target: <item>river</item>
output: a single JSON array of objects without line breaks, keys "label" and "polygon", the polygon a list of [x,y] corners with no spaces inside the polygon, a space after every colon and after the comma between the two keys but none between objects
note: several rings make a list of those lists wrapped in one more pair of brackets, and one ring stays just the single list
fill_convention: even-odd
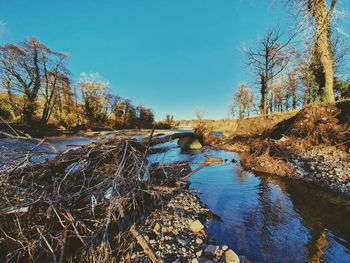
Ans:
[{"label": "river", "polygon": [[[315,186],[301,182],[277,177],[256,175],[243,169],[238,162],[232,163],[231,159],[240,160],[237,154],[224,151],[206,149],[210,156],[222,158],[226,160],[223,164],[214,164],[196,173],[190,178],[191,188],[200,190],[199,195],[203,203],[223,220],[212,219],[208,223],[208,232],[216,241],[220,245],[227,245],[235,250],[239,254],[244,255],[253,262],[350,262],[350,200]],[[205,160],[203,151],[182,152],[175,142],[160,145],[154,147],[168,147],[168,152],[150,155],[147,159],[151,162],[168,163],[180,161],[196,162]],[[82,145],[98,139],[96,137],[90,138],[75,136],[52,138],[48,140],[61,152],[71,145]],[[11,148],[8,142],[2,140],[0,146],[6,145],[7,149]],[[192,165],[193,170],[199,165]],[[12,148],[18,149],[18,145]]]},{"label": "river", "polygon": [[[271,176],[259,176],[243,169],[239,163],[231,163],[231,159],[240,160],[237,154],[221,150],[208,150],[209,156],[218,157],[228,160],[222,164],[215,164],[199,171],[190,178],[191,188],[200,190],[201,201],[216,214],[221,217],[222,222],[214,219],[208,222],[208,232],[216,241],[220,245],[227,245],[254,262],[289,262],[350,262],[350,200],[308,183]],[[181,151],[174,142],[156,147],[168,147],[169,149],[166,153],[158,154],[148,157],[151,162],[170,163],[180,161],[200,162],[206,159],[201,151],[185,152]],[[193,170],[199,165],[192,165]]]}]

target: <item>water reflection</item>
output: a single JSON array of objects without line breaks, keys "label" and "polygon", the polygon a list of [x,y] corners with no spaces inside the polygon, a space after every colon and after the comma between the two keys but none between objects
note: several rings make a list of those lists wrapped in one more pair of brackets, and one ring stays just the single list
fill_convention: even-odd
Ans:
[{"label": "water reflection", "polygon": [[[330,262],[350,262],[350,200],[347,200],[338,195],[333,194],[326,191],[320,191],[317,187],[301,183],[288,183],[287,189],[294,206],[302,218],[304,224],[310,231],[311,238],[306,246],[308,250],[307,258],[309,262]],[[345,261],[342,255],[344,251],[348,256]]]},{"label": "water reflection", "polygon": [[[255,262],[350,262],[350,250],[349,246],[350,236],[349,212],[350,206],[347,200],[317,187],[313,187],[304,183],[286,180],[276,177],[258,177],[243,170],[239,165],[226,164],[212,166],[195,174],[191,179],[193,188],[200,189],[202,193],[201,198],[212,210],[222,218],[224,222],[219,222],[214,220],[209,223],[208,232],[221,244],[227,244]],[[223,156],[222,151],[218,155]]]}]

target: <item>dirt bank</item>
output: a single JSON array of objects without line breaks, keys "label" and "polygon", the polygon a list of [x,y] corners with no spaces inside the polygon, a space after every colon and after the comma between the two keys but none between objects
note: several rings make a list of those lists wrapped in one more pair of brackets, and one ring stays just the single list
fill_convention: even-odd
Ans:
[{"label": "dirt bank", "polygon": [[[224,139],[219,142],[215,141],[214,146],[220,148],[241,153],[241,161],[243,166],[258,173],[291,177],[315,183],[331,190],[350,196],[350,102],[342,102],[334,106],[316,105],[306,107],[296,114],[259,133],[252,132],[249,126],[249,118],[246,122],[246,129],[240,129],[239,134],[233,134],[228,139]],[[256,130],[256,126],[252,129]]]}]

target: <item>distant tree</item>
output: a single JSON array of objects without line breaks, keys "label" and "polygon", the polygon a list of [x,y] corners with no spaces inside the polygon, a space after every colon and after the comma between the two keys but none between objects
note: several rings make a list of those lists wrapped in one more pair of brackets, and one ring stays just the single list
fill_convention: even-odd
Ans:
[{"label": "distant tree", "polygon": [[153,125],[154,119],[154,115],[152,109],[148,108],[141,104],[139,104],[136,108],[137,118],[137,122],[138,128],[151,128]]},{"label": "distant tree", "polygon": [[81,89],[85,115],[88,121],[89,125],[95,125],[103,123],[107,120],[108,112],[109,98],[108,93],[108,82],[102,80],[98,73],[94,73],[90,74],[82,73],[78,85],[80,89]]},{"label": "distant tree", "polygon": [[116,104],[113,110],[114,113],[116,118],[116,127],[119,128],[136,128],[138,123],[138,118],[137,114],[138,114],[136,109],[132,104],[130,100],[126,99],[120,99]]},{"label": "distant tree", "polygon": [[295,71],[289,71],[287,74],[286,89],[285,93],[287,94],[286,99],[288,107],[289,109],[289,100],[291,97],[292,101],[292,108],[293,110],[297,108],[297,103],[298,99],[297,96],[297,70],[293,70]]},{"label": "distant tree", "polygon": [[164,121],[166,125],[169,125],[167,126],[172,127],[174,122],[174,118],[173,115],[167,114],[166,113],[165,121]]},{"label": "distant tree", "polygon": [[205,115],[205,113],[203,109],[201,108],[196,108],[194,111],[195,118],[198,120],[200,120],[200,121],[204,119]]},{"label": "distant tree", "polygon": [[240,84],[238,89],[235,93],[234,96],[234,100],[232,104],[232,110],[233,114],[234,114],[236,110],[234,109],[238,108],[238,115],[241,120],[245,117],[250,117],[253,106],[253,95],[250,88],[247,85],[243,83],[244,84]]}]

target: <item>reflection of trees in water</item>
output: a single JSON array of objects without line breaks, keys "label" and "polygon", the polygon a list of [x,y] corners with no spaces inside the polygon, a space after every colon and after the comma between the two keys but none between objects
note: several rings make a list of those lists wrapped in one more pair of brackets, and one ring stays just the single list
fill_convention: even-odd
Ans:
[{"label": "reflection of trees in water", "polygon": [[[337,242],[344,247],[349,249],[350,233],[350,228],[347,221],[350,217],[350,201],[346,201],[317,187],[310,187],[298,182],[270,176],[260,176],[258,184],[253,183],[257,190],[253,191],[243,188],[249,191],[249,201],[245,202],[245,194],[239,205],[243,207],[236,210],[242,213],[238,216],[233,215],[233,219],[237,218],[240,221],[222,225],[218,223],[215,227],[215,232],[220,233],[221,239],[236,249],[238,253],[246,255],[255,262],[322,262],[329,247],[333,242]],[[219,197],[216,201],[216,210],[229,212],[230,208],[225,205],[227,198],[226,193],[233,190],[228,186],[220,190]],[[240,183],[249,183],[250,174],[238,168],[233,168]],[[327,228],[339,238],[333,241],[328,233]],[[348,252],[335,251],[340,255]],[[345,240],[342,244],[341,238]]]},{"label": "reflection of trees in water", "polygon": [[[326,231],[311,231],[312,238],[310,241],[307,245],[308,250],[309,252],[307,258],[308,262],[316,263],[319,262],[323,262],[323,260],[325,252],[325,248],[327,248],[329,244]],[[317,232],[313,234],[312,233],[312,232]]]},{"label": "reflection of trees in water", "polygon": [[[284,246],[280,243],[282,238],[279,235],[288,233],[283,233],[279,232],[281,225],[288,223],[283,215],[284,207],[283,201],[279,193],[276,193],[269,181],[269,177],[261,176],[259,181],[257,195],[258,205],[257,203],[256,208],[245,215],[244,224],[240,232],[245,232],[245,235],[250,237],[247,238],[248,245],[245,249],[249,254],[254,256],[260,262],[276,262],[281,259],[280,248]],[[238,175],[240,177],[242,177],[244,181],[244,176]],[[240,239],[236,242],[240,243]]]},{"label": "reflection of trees in water", "polygon": [[260,236],[261,244],[261,249],[263,252],[263,254],[270,255],[276,255],[276,248],[281,244],[275,244],[278,242],[278,238],[273,235],[275,231],[283,222],[281,213],[282,207],[280,200],[274,198],[270,183],[269,182],[268,177],[262,176],[260,179],[259,190],[258,194],[260,203],[259,216],[258,220],[261,225],[261,230],[260,228],[257,234]]},{"label": "reflection of trees in water", "polygon": [[240,166],[235,166],[235,172],[241,184],[242,183],[243,183],[247,181],[250,176],[252,176],[252,173],[250,171],[246,170]]},{"label": "reflection of trees in water", "polygon": [[350,213],[348,209],[350,206],[350,200],[345,200],[340,196],[325,191],[317,187],[309,185],[293,183],[286,183],[288,193],[295,209],[299,214],[303,220],[303,224],[310,230],[311,239],[306,246],[308,250],[307,262],[322,262],[325,252],[330,243],[328,237],[326,229],[328,229],[337,236],[346,241],[342,245],[348,249],[350,249],[349,243],[350,241],[350,230],[349,223]]}]

